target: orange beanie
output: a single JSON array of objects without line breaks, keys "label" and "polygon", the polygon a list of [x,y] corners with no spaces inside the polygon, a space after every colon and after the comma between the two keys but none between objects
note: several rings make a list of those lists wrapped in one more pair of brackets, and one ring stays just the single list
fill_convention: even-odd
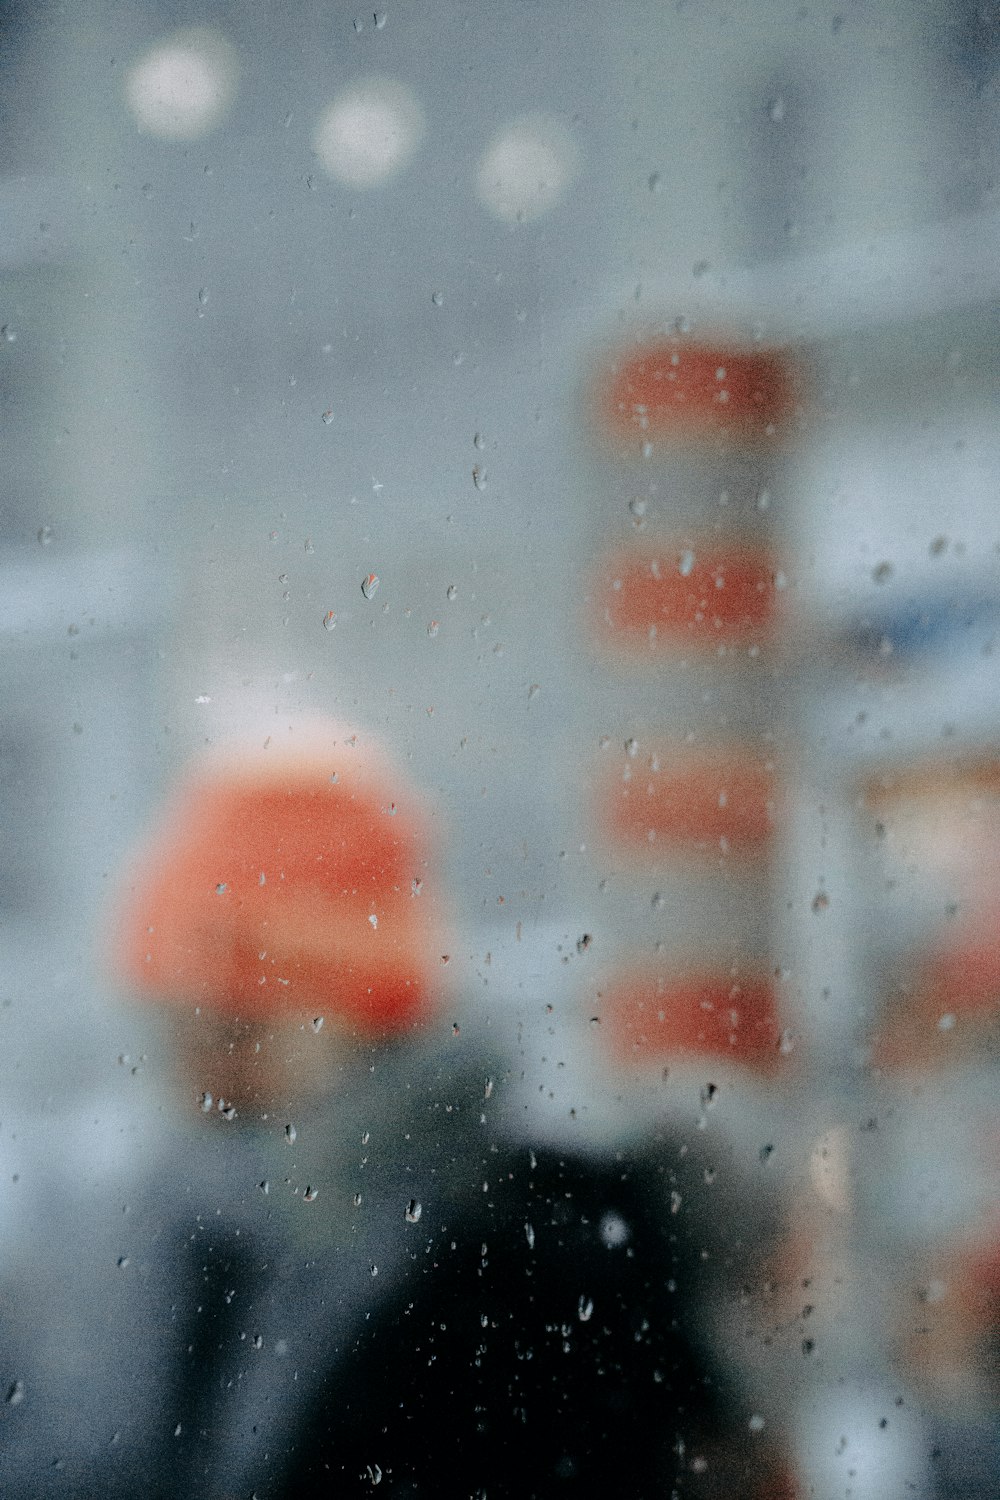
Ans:
[{"label": "orange beanie", "polygon": [[345,740],[323,730],[293,751],[268,748],[214,753],[188,773],[138,858],[115,936],[119,967],[132,985],[152,998],[187,1002],[246,1019],[262,1019],[279,1012],[338,1015],[368,1033],[405,1029],[426,1016],[441,955],[435,903],[424,882],[427,847],[426,822],[411,788],[356,736]]}]

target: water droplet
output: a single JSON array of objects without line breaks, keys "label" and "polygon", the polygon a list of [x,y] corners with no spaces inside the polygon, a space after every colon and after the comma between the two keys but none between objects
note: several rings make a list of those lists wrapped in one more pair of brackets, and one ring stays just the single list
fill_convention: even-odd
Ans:
[{"label": "water droplet", "polygon": [[116,1264],[119,1269],[124,1269],[128,1267],[130,1263],[130,1258],[126,1255],[118,1257]]},{"label": "water droplet", "polygon": [[531,1223],[525,1222],[525,1234],[529,1250],[533,1250],[535,1243],[535,1232]]},{"label": "water droplet", "polygon": [[627,1243],[630,1237],[630,1230],[626,1221],[618,1214],[612,1211],[605,1213],[600,1222],[599,1229],[599,1235],[606,1248],[615,1248]]},{"label": "water droplet", "polygon": [[484,1098],[487,1100],[491,1098],[494,1088],[494,1081],[492,1077],[487,1077],[485,1081],[484,1094]]},{"label": "water droplet", "polygon": [[634,738],[630,738],[625,741],[624,749],[627,757],[631,759],[635,759],[639,751],[639,742]]},{"label": "water droplet", "polygon": [[378,1268],[376,1264],[370,1264],[370,1273],[373,1278],[378,1275]]},{"label": "water droplet", "polygon": [[458,593],[457,587],[453,584],[448,586],[446,592],[446,596],[449,602],[454,602],[457,597]]},{"label": "water droplet", "polygon": [[355,1192],[353,1199],[353,1203],[356,1208],[361,1206],[362,1200],[362,1196],[360,1192]]},{"label": "water droplet", "polygon": [[670,1196],[670,1211],[673,1216],[678,1214],[682,1204],[682,1195],[676,1190],[672,1190]]},{"label": "water droplet", "polygon": [[685,549],[680,556],[678,564],[678,572],[683,577],[687,577],[691,575],[695,564],[696,558],[694,552],[689,549]]},{"label": "water droplet", "polygon": [[297,1131],[295,1125],[290,1123],[285,1128],[285,1135],[288,1142],[290,1144],[294,1143],[297,1138]]},{"label": "water droplet", "polygon": [[263,1180],[259,1185],[260,1190],[265,1196],[269,1195],[270,1187],[268,1180]]},{"label": "water droplet", "polygon": [[219,882],[215,888],[215,893],[218,895],[222,895],[227,892],[228,888],[227,884],[224,882]]},{"label": "water droplet", "polygon": [[46,525],[40,528],[37,534],[38,543],[43,546],[47,546],[51,544],[54,539],[54,534],[53,530],[50,526]]},{"label": "water droplet", "polygon": [[12,344],[17,341],[17,332],[10,324],[5,324],[0,327],[0,338],[7,343]]},{"label": "water droplet", "polygon": [[749,1430],[753,1432],[759,1432],[763,1430],[765,1426],[765,1419],[761,1414],[755,1413],[750,1418],[748,1424]]},{"label": "water droplet", "polygon": [[479,492],[483,491],[487,487],[488,477],[485,469],[478,465],[473,467],[472,474],[475,487]]},{"label": "water droplet", "polygon": [[361,1140],[361,1144],[366,1145],[370,1142],[370,1133],[367,1129],[362,1133]]},{"label": "water droplet", "polygon": [[312,1029],[317,1033],[323,1028],[324,1022],[324,1017],[318,1016],[312,1020]]},{"label": "water droplet", "polygon": [[665,903],[665,899],[661,892],[656,892],[651,899],[651,905],[654,910],[658,911],[663,910]]},{"label": "water droplet", "polygon": [[210,296],[208,289],[203,287],[198,291],[198,303],[202,308],[208,304]]},{"label": "water droplet", "polygon": [[474,447],[479,451],[483,450],[485,446],[485,440],[483,436],[479,431],[474,434],[473,441]]},{"label": "water droplet", "polygon": [[372,599],[379,587],[380,583],[380,579],[378,575],[374,573],[370,573],[363,581],[361,586],[364,597],[368,600]]},{"label": "water droplet", "polygon": [[768,102],[767,109],[768,118],[774,123],[782,123],[785,117],[785,102],[779,95]]},{"label": "water droplet", "polygon": [[646,515],[648,507],[648,503],[645,499],[638,497],[633,497],[628,504],[628,508],[633,517],[638,518],[642,518]]},{"label": "water droplet", "polygon": [[318,1189],[307,1185],[303,1195],[303,1200],[310,1203],[316,1200],[318,1196]]},{"label": "water droplet", "polygon": [[421,895],[423,885],[423,881],[418,878],[414,878],[411,883],[411,894],[416,897]]},{"label": "water droplet", "polygon": [[256,1350],[260,1350],[263,1346],[263,1337],[258,1333],[252,1338],[253,1346]]},{"label": "water droplet", "polygon": [[437,620],[432,620],[428,623],[427,630],[428,637],[433,638],[439,634],[440,625]]},{"label": "water droplet", "polygon": [[432,303],[435,307],[442,307],[444,299],[442,292],[438,291],[433,292],[431,297]]},{"label": "water droplet", "polygon": [[779,1052],[783,1055],[789,1055],[794,1050],[795,1044],[793,1033],[786,1028],[781,1034],[779,1042]]},{"label": "water droplet", "polygon": [[[382,1470],[378,1464],[370,1464],[366,1466],[366,1473],[373,1486],[379,1484],[382,1479]],[[373,1266],[373,1274],[377,1274],[376,1270]],[[376,24],[378,24],[378,18],[376,18]]]},{"label": "water droplet", "polygon": [[323,616],[323,627],[328,632],[332,632],[336,627],[336,615],[334,611],[330,610]]},{"label": "water droplet", "polygon": [[212,1110],[214,1101],[211,1093],[206,1091],[202,1094],[200,1102],[200,1107],[203,1112],[207,1113]]},{"label": "water droplet", "polygon": [[6,1404],[13,1406],[20,1404],[24,1400],[25,1388],[23,1383],[20,1379],[16,1379],[9,1387],[6,1396]]},{"label": "water droplet", "polygon": [[369,915],[368,920],[373,929],[377,929],[378,923],[378,919],[376,914],[373,913]]},{"label": "water droplet", "polygon": [[321,415],[321,419],[324,425],[330,426],[334,419],[332,407],[323,411]]},{"label": "water droplet", "polygon": [[585,1322],[589,1321],[592,1315],[594,1305],[592,1299],[585,1295],[581,1295],[578,1301],[578,1317],[581,1322]]},{"label": "water droplet", "polygon": [[648,190],[652,193],[660,193],[663,189],[662,175],[658,172],[653,172],[648,178]]},{"label": "water droplet", "polygon": [[826,910],[830,904],[830,900],[829,896],[826,892],[821,890],[814,897],[811,904],[812,911],[815,913],[820,913]]},{"label": "water droplet", "polygon": [[404,1212],[404,1218],[409,1223],[415,1223],[419,1222],[422,1212],[422,1205],[418,1199],[410,1199]]}]

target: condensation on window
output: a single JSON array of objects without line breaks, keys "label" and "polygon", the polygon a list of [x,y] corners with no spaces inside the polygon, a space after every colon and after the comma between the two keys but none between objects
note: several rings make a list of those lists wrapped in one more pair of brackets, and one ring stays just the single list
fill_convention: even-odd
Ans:
[{"label": "condensation on window", "polygon": [[328,5],[97,4],[63,8],[0,6],[0,387],[4,434],[0,551],[0,952],[0,1491],[9,1496],[388,1493],[415,1495],[595,1494],[988,1500],[1000,1486],[997,1047],[1000,857],[996,187],[1000,14],[992,0],[829,7],[708,3]]}]

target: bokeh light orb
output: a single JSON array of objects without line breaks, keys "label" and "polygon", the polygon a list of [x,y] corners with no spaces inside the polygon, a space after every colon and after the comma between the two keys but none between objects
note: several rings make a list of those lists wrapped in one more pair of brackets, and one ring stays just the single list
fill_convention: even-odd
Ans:
[{"label": "bokeh light orb", "polygon": [[533,113],[511,121],[495,135],[485,151],[477,170],[476,193],[480,202],[493,216],[508,224],[529,222],[545,215],[559,203],[579,174],[581,163],[579,147],[565,123],[556,116]]},{"label": "bokeh light orb", "polygon": [[218,32],[199,28],[178,33],[157,43],[128,71],[125,87],[127,103],[141,130],[164,140],[190,141],[206,135],[220,123],[233,103],[238,79],[238,67],[233,49]]},{"label": "bokeh light orb", "polygon": [[415,153],[424,133],[425,123],[422,109],[416,97],[406,85],[392,78],[378,76],[362,80],[341,91],[322,115],[314,131],[313,146],[324,170],[337,181],[353,187],[365,188],[377,186],[393,177],[407,165]]}]

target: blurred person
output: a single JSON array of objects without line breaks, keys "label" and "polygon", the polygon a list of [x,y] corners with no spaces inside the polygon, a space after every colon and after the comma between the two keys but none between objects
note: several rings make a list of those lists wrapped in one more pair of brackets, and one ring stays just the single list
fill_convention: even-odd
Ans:
[{"label": "blurred person", "polygon": [[400,772],[366,738],[317,723],[280,749],[273,741],[214,750],[187,772],[137,856],[115,919],[113,959],[135,994],[159,1005],[179,1103],[146,1188],[128,1205],[130,1293],[94,1364],[117,1429],[104,1459],[67,1493],[288,1497],[358,1491],[386,1481],[390,1492],[414,1495],[598,1493],[616,1483],[631,1495],[662,1494],[677,1474],[687,1493],[719,1477],[720,1402],[712,1373],[683,1328],[695,1301],[683,1271],[707,1225],[691,1217],[687,1250],[667,1207],[662,1146],[573,1157],[530,1147],[517,1120],[516,1057],[445,985],[450,951],[428,809]]}]

